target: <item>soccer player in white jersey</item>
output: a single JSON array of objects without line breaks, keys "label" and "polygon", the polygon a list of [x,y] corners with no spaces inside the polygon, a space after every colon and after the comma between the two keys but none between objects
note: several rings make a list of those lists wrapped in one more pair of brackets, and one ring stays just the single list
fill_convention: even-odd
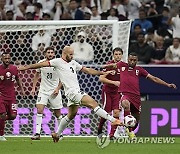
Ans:
[{"label": "soccer player in white jersey", "polygon": [[[62,118],[60,110],[63,107],[62,102],[62,98],[60,90],[62,86],[61,82],[60,81],[59,76],[57,73],[57,72],[54,67],[45,67],[37,69],[33,80],[33,85],[32,89],[31,94],[34,95],[36,85],[39,79],[40,76],[41,78],[41,80],[40,87],[36,104],[37,111],[36,120],[36,133],[30,138],[33,140],[40,140],[40,136],[42,121],[43,113],[45,106],[49,103],[54,112],[54,114],[57,119],[58,125],[59,125],[61,118]],[[40,61],[39,62],[39,63],[51,60],[55,57],[55,53],[54,48],[50,47],[47,47],[44,52],[45,57],[46,58]]]},{"label": "soccer player in white jersey", "polygon": [[56,133],[52,133],[52,137],[54,142],[58,142],[61,134],[68,124],[75,116],[78,110],[79,105],[82,105],[90,108],[93,109],[94,113],[101,117],[102,117],[110,121],[111,121],[112,125],[123,125],[123,123],[118,119],[116,119],[108,114],[106,111],[99,107],[98,103],[90,96],[87,94],[81,91],[79,85],[77,77],[76,71],[81,71],[88,74],[95,75],[100,75],[105,74],[111,72],[104,72],[100,71],[90,68],[85,67],[81,65],[73,59],[74,52],[73,48],[69,47],[70,46],[65,46],[63,49],[62,53],[62,57],[40,63],[23,66],[19,67],[19,70],[33,69],[38,68],[52,66],[56,69],[58,73],[64,88],[66,97],[68,98],[68,114],[61,120],[60,124]]}]

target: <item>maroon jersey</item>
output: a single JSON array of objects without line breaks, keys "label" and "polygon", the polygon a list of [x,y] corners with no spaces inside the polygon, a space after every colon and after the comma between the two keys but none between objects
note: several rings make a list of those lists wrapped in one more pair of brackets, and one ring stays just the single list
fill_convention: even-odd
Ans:
[{"label": "maroon jersey", "polygon": [[[120,69],[118,69],[118,68],[114,70],[114,69],[112,69],[106,68],[108,69],[103,69],[104,72],[112,70],[113,70],[115,71],[114,72],[107,75],[106,78],[110,80],[117,81],[121,80],[120,79]],[[118,91],[118,87],[114,85],[110,84],[104,84],[103,86],[103,90],[107,92],[113,92],[113,93]],[[113,60],[110,61],[106,64],[111,64],[116,62]]]},{"label": "maroon jersey", "polygon": [[0,65],[0,97],[4,100],[15,100],[15,94],[14,81],[18,78],[19,78],[18,74],[18,70],[17,67],[11,64],[6,68],[5,69],[4,65]]},{"label": "maroon jersey", "polygon": [[128,93],[138,95],[140,96],[139,81],[139,77],[147,77],[148,73],[146,70],[139,66],[135,66],[134,68],[129,67],[127,63],[122,62],[118,62],[120,63],[117,63],[117,68],[121,69],[120,70],[120,85],[118,91],[119,92],[124,93]]}]

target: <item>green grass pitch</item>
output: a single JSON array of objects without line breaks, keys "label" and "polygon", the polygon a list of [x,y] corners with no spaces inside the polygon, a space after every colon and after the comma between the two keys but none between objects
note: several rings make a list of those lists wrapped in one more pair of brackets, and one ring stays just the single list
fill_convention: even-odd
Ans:
[{"label": "green grass pitch", "polygon": [[96,138],[86,137],[66,137],[61,141],[57,143],[53,143],[51,138],[49,137],[44,137],[39,141],[31,141],[31,139],[27,137],[6,137],[7,141],[3,142],[0,142],[0,154],[157,154],[179,154],[180,152],[180,138],[175,137],[175,143],[114,143],[112,140],[108,146],[102,149],[97,146],[96,142]]}]

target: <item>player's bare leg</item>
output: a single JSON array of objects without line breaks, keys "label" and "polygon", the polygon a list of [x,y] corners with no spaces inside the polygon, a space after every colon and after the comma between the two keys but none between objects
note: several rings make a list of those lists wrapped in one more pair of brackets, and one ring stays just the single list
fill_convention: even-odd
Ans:
[{"label": "player's bare leg", "polygon": [[68,109],[68,113],[65,117],[64,116],[60,122],[60,124],[56,133],[53,133],[51,134],[54,142],[57,143],[59,141],[60,137],[60,135],[61,135],[63,131],[72,119],[75,117],[78,110],[79,106],[75,105],[71,105],[71,107],[70,105]]},{"label": "player's bare leg", "polygon": [[[54,114],[57,120],[58,126],[59,126],[62,119],[63,118],[61,114],[61,110],[59,109],[54,109]],[[59,140],[62,140],[63,138],[62,132],[60,136],[59,135]]]},{"label": "player's bare leg", "polygon": [[40,140],[40,134],[42,122],[43,113],[44,109],[45,106],[42,104],[36,104],[37,111],[36,120],[36,133],[30,138],[33,140]]},{"label": "player's bare leg", "polygon": [[[110,134],[109,135],[111,140],[115,139],[114,138],[114,134],[117,127],[116,125],[113,126],[112,124],[111,127]],[[117,119],[119,119],[120,110],[118,109],[114,109],[113,112],[113,117]]]},{"label": "player's bare leg", "polygon": [[14,120],[16,118],[16,114],[13,114],[7,115],[7,113],[4,113],[0,115],[0,141],[6,141],[6,138],[4,136],[5,122],[7,120]]},{"label": "player's bare leg", "polygon": [[122,123],[119,119],[114,118],[114,117],[109,115],[104,109],[100,108],[98,104],[93,98],[88,95],[87,95],[83,96],[83,97],[81,101],[83,103],[81,104],[88,107],[94,110],[95,114],[96,114],[101,117],[110,121],[111,121],[111,125],[123,125],[123,121]]}]

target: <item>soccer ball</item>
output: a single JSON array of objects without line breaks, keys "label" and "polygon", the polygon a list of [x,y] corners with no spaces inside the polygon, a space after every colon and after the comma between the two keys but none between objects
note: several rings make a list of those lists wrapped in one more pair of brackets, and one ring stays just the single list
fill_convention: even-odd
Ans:
[{"label": "soccer ball", "polygon": [[124,117],[124,125],[127,127],[134,127],[136,124],[136,120],[132,115],[128,115]]}]

